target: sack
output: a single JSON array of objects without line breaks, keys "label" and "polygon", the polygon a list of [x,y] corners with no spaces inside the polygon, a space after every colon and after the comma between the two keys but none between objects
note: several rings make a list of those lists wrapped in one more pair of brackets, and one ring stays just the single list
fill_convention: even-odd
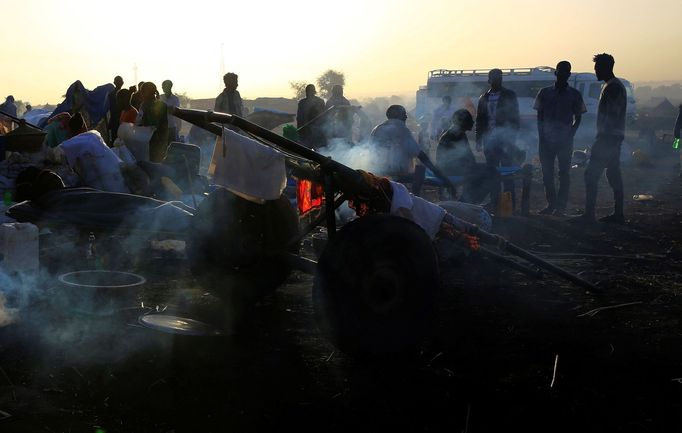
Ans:
[{"label": "sack", "polygon": [[114,147],[112,147],[112,151],[121,159],[122,163],[127,165],[136,164],[136,159],[132,153],[122,141],[119,144],[119,139],[117,139],[114,144]]}]

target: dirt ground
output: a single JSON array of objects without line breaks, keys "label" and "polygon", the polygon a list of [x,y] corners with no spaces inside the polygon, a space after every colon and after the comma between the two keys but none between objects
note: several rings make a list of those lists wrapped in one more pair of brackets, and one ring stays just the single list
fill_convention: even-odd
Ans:
[{"label": "dirt ground", "polygon": [[[462,284],[463,268],[442,268],[443,289],[434,329],[413,357],[358,361],[339,352],[320,335],[315,325],[311,295],[312,277],[295,271],[284,286],[259,302],[237,334],[209,337],[175,336],[140,327],[136,318],[150,308],[165,308],[210,323],[221,323],[230,312],[205,288],[191,278],[184,260],[151,254],[137,268],[149,280],[137,298],[145,304],[105,317],[78,314],[55,305],[58,288],[54,281],[43,281],[40,298],[23,307],[16,322],[0,329],[0,432],[92,432],[357,431],[482,432],[510,430],[539,431],[655,432],[680,430],[682,415],[682,332],[680,328],[682,284],[677,276],[682,267],[682,185],[672,159],[657,161],[653,168],[625,168],[627,225],[574,225],[565,218],[534,216],[495,220],[495,230],[516,243],[600,285],[601,293],[590,293],[552,276],[533,281],[511,270],[502,270],[502,284]],[[580,210],[584,192],[581,167],[572,171],[571,212]],[[532,210],[542,209],[544,200],[538,173],[533,184]],[[611,200],[605,180],[600,188],[600,214],[607,215]],[[633,202],[633,194],[653,193],[655,201]],[[630,304],[600,311],[596,308]]]}]

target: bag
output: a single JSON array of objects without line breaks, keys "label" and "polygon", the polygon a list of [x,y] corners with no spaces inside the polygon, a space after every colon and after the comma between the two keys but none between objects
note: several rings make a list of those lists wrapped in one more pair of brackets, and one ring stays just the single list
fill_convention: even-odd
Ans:
[{"label": "bag", "polygon": [[114,143],[114,147],[112,147],[112,151],[118,156],[122,163],[128,165],[135,164],[136,160],[133,154],[123,142],[118,138]]}]

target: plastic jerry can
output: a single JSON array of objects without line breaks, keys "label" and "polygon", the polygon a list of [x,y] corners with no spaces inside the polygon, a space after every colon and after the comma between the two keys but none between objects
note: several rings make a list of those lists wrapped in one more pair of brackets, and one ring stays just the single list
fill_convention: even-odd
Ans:
[{"label": "plastic jerry can", "polygon": [[499,198],[498,209],[498,216],[503,217],[509,217],[513,215],[513,207],[512,194],[510,191],[506,191],[501,194]]}]

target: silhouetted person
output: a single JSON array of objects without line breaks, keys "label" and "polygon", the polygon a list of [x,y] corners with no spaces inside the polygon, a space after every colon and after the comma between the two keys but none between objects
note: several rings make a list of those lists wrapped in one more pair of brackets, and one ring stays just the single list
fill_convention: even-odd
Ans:
[{"label": "silhouetted person", "polygon": [[[502,86],[503,76],[501,69],[492,69],[488,75],[488,81],[490,88],[479,98],[475,130],[477,151],[483,149],[487,164],[492,167],[509,166],[513,165],[513,154],[515,150],[516,136],[520,127],[519,105],[515,92]],[[505,180],[503,190],[512,192],[514,198],[514,185],[513,180]]]},{"label": "silhouetted person", "polygon": [[[679,107],[679,111],[675,124],[674,128],[673,133],[675,139],[680,139],[682,126],[682,103]],[[682,167],[681,165],[680,173],[680,177],[682,177]]]},{"label": "silhouetted person", "polygon": [[621,81],[616,78],[613,71],[615,61],[611,55],[604,53],[595,55],[593,59],[595,72],[597,79],[606,82],[600,95],[597,118],[597,133],[595,141],[591,149],[590,159],[585,172],[586,201],[584,214],[577,220],[594,221],[598,186],[598,182],[604,170],[614,195],[614,214],[601,218],[599,221],[613,223],[624,223],[624,193],[620,165],[620,158],[621,144],[624,139],[627,101],[626,90]]},{"label": "silhouetted person", "polygon": [[237,91],[238,83],[238,75],[230,72],[224,75],[223,79],[225,86],[225,88],[221,94],[217,97],[215,102],[214,111],[219,112],[236,115],[242,117],[244,112],[242,99],[238,90]]},{"label": "silhouetted person", "polygon": [[121,90],[124,82],[121,76],[115,76],[114,81],[115,89],[109,93],[107,99],[109,110],[109,117],[108,126],[110,137],[111,144],[117,138],[117,134],[121,110],[117,103],[117,93]]},{"label": "silhouetted person", "polygon": [[442,97],[442,104],[438,107],[436,109],[433,114],[431,124],[431,138],[434,140],[439,140],[444,131],[446,131],[450,126],[450,122],[455,111],[455,107],[453,106],[451,98],[448,94]]},{"label": "silhouetted person", "polygon": [[422,150],[405,124],[407,117],[406,109],[400,105],[391,105],[386,112],[387,120],[375,127],[371,133],[370,140],[374,160],[370,170],[377,174],[388,176],[404,176],[410,174],[414,171],[414,160]]},{"label": "silhouetted person", "polygon": [[[173,84],[171,80],[166,80],[162,82],[163,93],[160,97],[160,100],[165,103],[167,107],[178,107],[181,105],[178,96],[172,93],[172,88]],[[181,124],[180,119],[168,113],[168,137],[169,141],[176,141],[178,138]]]},{"label": "silhouetted person", "polygon": [[[298,102],[298,106],[296,119],[298,129],[305,125],[325,111],[325,103],[323,99],[316,96],[316,90],[314,84],[308,84],[305,89],[306,97],[302,99]],[[324,138],[320,136],[320,131],[321,125],[317,125],[311,124],[299,132],[301,142],[311,147],[315,147],[315,144],[322,144],[317,142]]]},{"label": "silhouetted person", "polygon": [[138,110],[140,109],[142,102],[142,87],[144,83],[145,82],[141,81],[138,84],[137,88],[135,91],[131,86],[131,90],[133,91],[131,98],[131,105],[137,109]]},{"label": "silhouetted person", "polygon": [[436,161],[442,172],[448,176],[463,176],[465,180],[461,201],[475,203],[480,203],[497,183],[497,171],[486,164],[477,163],[469,142],[466,132],[472,130],[474,123],[471,113],[465,109],[461,109],[454,112],[451,118],[451,126],[441,136],[438,142],[437,155]]},{"label": "silhouetted person", "polygon": [[150,161],[155,162],[161,162],[165,156],[168,143],[168,125],[167,108],[166,104],[159,100],[159,93],[154,83],[150,82],[145,82],[141,88],[142,100],[142,104],[140,109],[142,126],[153,126],[156,128],[150,140],[149,153],[150,151]]},{"label": "silhouetted person", "polygon": [[471,130],[474,125],[474,120],[470,113],[465,109],[461,109],[452,114],[450,121],[451,125],[440,137],[438,142],[436,162],[443,172],[449,176],[460,176],[465,174],[469,168],[476,162],[467,137],[466,132]]},{"label": "silhouetted person", "polygon": [[346,142],[350,143],[352,135],[353,112],[349,109],[342,108],[351,106],[350,102],[343,96],[343,87],[340,85],[334,85],[331,90],[331,95],[327,101],[325,107],[327,109],[334,107],[339,107],[328,119],[325,126],[327,138],[332,139],[336,138],[345,140]]},{"label": "silhouetted person", "polygon": [[[4,113],[8,115],[16,117],[17,111],[17,107],[13,96],[9,94],[3,104],[0,104],[0,113]],[[12,120],[8,117],[0,115],[0,134],[4,134],[8,133],[11,129],[12,125]]]},{"label": "silhouetted person", "polygon": [[68,121],[68,126],[69,136],[72,137],[76,136],[87,131],[87,127],[86,122],[80,112],[76,112]]},{"label": "silhouetted person", "polygon": [[343,87],[340,85],[334,85],[331,90],[331,95],[326,103],[326,109],[327,109],[333,106],[351,106],[350,102],[344,96],[343,91]]},{"label": "silhouetted person", "polygon": [[16,106],[14,97],[12,95],[8,95],[10,96],[7,96],[5,102],[2,104],[0,104],[0,112],[16,117],[17,117],[17,106]]},{"label": "silhouetted person", "polygon": [[[117,103],[121,110],[119,121],[121,123],[135,123],[137,118],[138,112],[136,108],[131,105],[131,99],[132,93],[130,89],[121,89],[117,94]],[[134,88],[135,86],[130,87]]]},{"label": "silhouetted person", "polygon": [[[567,61],[562,61],[557,64],[555,72],[556,80],[554,85],[540,90],[535,101],[534,108],[537,112],[537,122],[539,141],[539,156],[542,167],[544,188],[548,205],[539,214],[548,214],[563,215],[566,209],[569,193],[571,161],[573,150],[573,139],[581,121],[581,115],[587,111],[581,93],[567,84],[571,73],[571,64]],[[558,158],[559,190],[557,197],[555,185],[554,168]]]}]

